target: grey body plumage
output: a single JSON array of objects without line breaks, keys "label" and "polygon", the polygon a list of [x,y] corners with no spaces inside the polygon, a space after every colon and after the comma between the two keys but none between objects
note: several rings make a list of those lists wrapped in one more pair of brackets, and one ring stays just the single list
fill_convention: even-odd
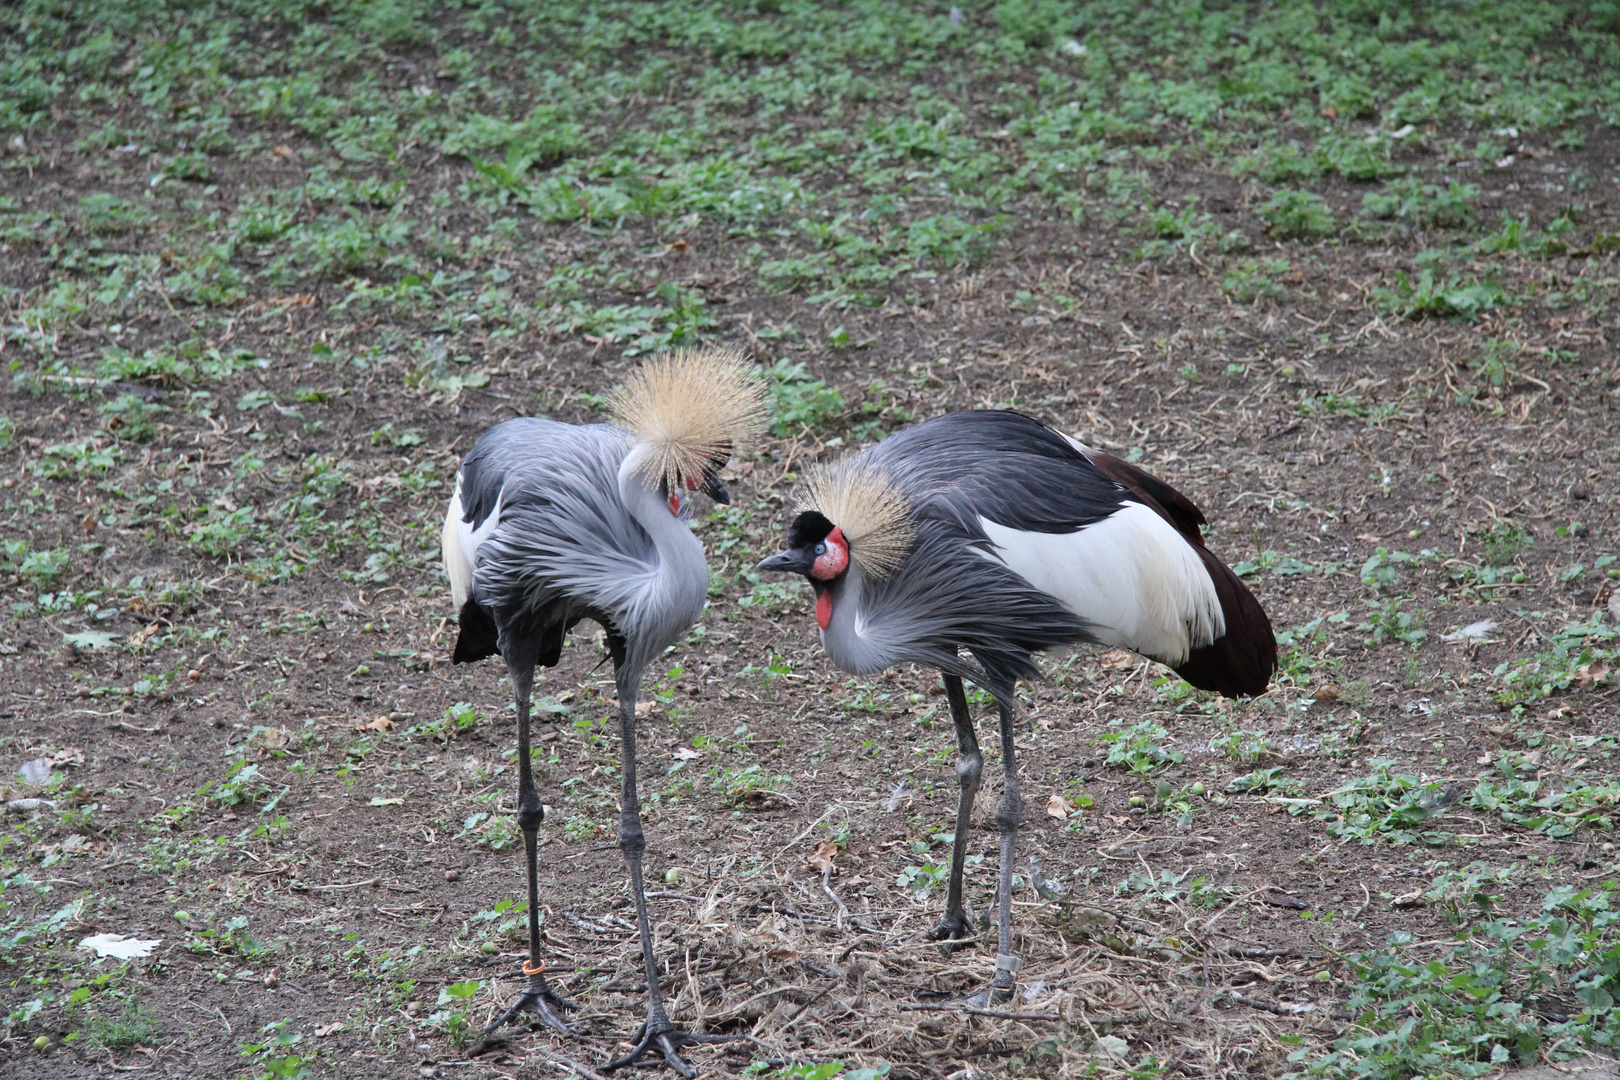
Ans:
[{"label": "grey body plumage", "polygon": [[509,1009],[486,1028],[486,1037],[527,1011],[566,1033],[561,1013],[573,1006],[553,993],[545,978],[539,927],[537,832],[545,812],[531,773],[530,702],[535,668],[558,663],[568,630],[585,618],[605,627],[617,687],[621,746],[619,843],[628,867],[648,988],[646,1018],[627,1055],[602,1067],[609,1072],[656,1050],[684,1077],[697,1074],[677,1053],[683,1045],[723,1038],[689,1035],[673,1026],[663,1007],[642,875],[644,844],[637,789],[636,706],[643,672],[693,625],[704,607],[709,577],[702,547],[686,523],[686,491],[704,491],[722,503],[730,498],[717,473],[758,427],[759,390],[739,355],[715,349],[652,359],[613,394],[619,424],[575,426],[534,418],[509,420],[486,432],[468,453],[457,476],[443,528],[443,558],[460,621],[454,661],[467,662],[499,654],[507,666],[517,710],[519,782],[517,819],[523,834],[528,877],[530,953],[525,990]]},{"label": "grey body plumage", "polygon": [[490,429],[464,460],[460,480],[466,523],[474,533],[494,515],[499,523],[477,548],[470,599],[488,613],[501,635],[533,636],[543,642],[541,665],[555,664],[566,630],[585,617],[598,621],[625,640],[624,666],[638,671],[680,637],[700,616],[709,582],[701,545],[684,524],[669,513],[663,496],[625,465],[636,444],[631,434],[612,425],[573,426],[542,419],[515,419]]},{"label": "grey body plumage", "polygon": [[1009,995],[1019,963],[1010,953],[1010,890],[1016,832],[1023,812],[1013,739],[1017,680],[1039,678],[1034,652],[1086,641],[1125,646],[1170,664],[1197,686],[1231,695],[1263,693],[1276,664],[1276,646],[1267,617],[1233,573],[1202,545],[1203,514],[1170,486],[1125,462],[1093,450],[1026,416],[1001,410],[953,413],[917,424],[810,478],[801,511],[788,528],[785,551],[760,563],[761,570],[800,572],[811,580],[823,645],[839,668],[866,675],[901,662],[914,662],[941,669],[958,742],[959,802],[945,912],[934,936],[955,939],[973,934],[961,893],[966,841],[983,763],[966,701],[964,678],[989,689],[997,702],[1006,786],[994,818],[1002,836],[995,992]]}]

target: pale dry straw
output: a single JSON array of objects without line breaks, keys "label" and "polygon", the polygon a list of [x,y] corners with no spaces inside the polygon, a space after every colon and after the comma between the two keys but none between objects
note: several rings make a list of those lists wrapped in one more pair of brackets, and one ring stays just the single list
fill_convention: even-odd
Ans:
[{"label": "pale dry straw", "polygon": [[899,568],[911,551],[917,537],[909,502],[890,476],[856,457],[826,466],[817,466],[808,472],[799,499],[799,509],[819,512],[841,530],[851,557],[866,578],[881,579]]},{"label": "pale dry straw", "polygon": [[672,490],[682,486],[696,487],[706,473],[716,471],[758,437],[763,430],[764,390],[742,353],[732,349],[713,346],[679,351],[647,360],[616,389],[611,396],[614,421],[652,448],[645,468],[650,479],[662,480]]}]

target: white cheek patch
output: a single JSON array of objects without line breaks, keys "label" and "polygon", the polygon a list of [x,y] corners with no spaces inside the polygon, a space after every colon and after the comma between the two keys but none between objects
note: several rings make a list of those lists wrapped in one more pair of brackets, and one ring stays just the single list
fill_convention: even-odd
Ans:
[{"label": "white cheek patch", "polygon": [[986,558],[997,558],[1024,579],[1094,625],[1093,634],[1105,644],[1127,648],[1173,666],[1184,663],[1192,649],[1208,645],[1225,633],[1224,617],[1216,590],[1196,551],[1166,520],[1144,504],[1128,502],[1106,519],[1070,533],[1053,534],[1016,530],[981,517],[979,523],[996,547]]}]

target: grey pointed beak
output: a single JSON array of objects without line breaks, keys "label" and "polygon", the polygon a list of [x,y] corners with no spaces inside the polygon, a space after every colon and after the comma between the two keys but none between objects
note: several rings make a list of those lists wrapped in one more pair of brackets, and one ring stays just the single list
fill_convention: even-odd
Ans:
[{"label": "grey pointed beak", "polygon": [[729,491],[724,483],[720,479],[716,473],[711,472],[706,475],[704,483],[700,490],[718,504],[728,505],[732,502]]},{"label": "grey pointed beak", "polygon": [[815,562],[804,550],[787,550],[767,558],[758,563],[756,569],[767,572],[781,572],[796,573],[808,576]]}]

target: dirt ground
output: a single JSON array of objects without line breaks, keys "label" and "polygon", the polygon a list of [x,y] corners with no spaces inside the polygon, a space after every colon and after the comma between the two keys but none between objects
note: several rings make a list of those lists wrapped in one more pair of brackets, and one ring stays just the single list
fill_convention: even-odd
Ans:
[{"label": "dirt ground", "polygon": [[[1392,312],[1378,297],[1435,239],[1430,231],[1275,240],[1255,225],[1255,183],[1194,162],[1153,165],[1155,199],[1252,233],[1255,259],[1287,256],[1274,292],[1238,299],[1226,278],[1237,257],[1182,247],[1157,258],[1127,225],[1015,208],[992,249],[864,308],[767,287],[744,239],[710,221],[522,222],[510,244],[445,262],[500,277],[509,308],[545,308],[549,270],[594,259],[657,270],[707,312],[697,337],[744,347],[776,379],[778,404],[829,401],[732,464],[733,505],[698,522],[715,580],[704,622],[658,669],[640,734],[652,907],[670,1012],[681,1025],[739,1038],[689,1055],[715,1076],[828,1061],[905,1076],[1051,1075],[1280,1076],[1295,1048],[1323,1048],[1345,1032],[1354,954],[1384,947],[1396,932],[1436,945],[1457,932],[1438,878],[1469,866],[1492,882],[1498,910],[1533,916],[1552,888],[1606,886],[1620,869],[1608,816],[1620,705],[1607,639],[1567,628],[1611,626],[1620,531],[1620,368],[1612,351],[1620,139],[1594,123],[1577,147],[1531,141],[1479,181],[1478,219],[1552,223],[1572,172],[1592,177],[1561,253],[1494,252],[1487,260],[1511,297],[1470,317]],[[536,1031],[469,1059],[470,1036],[518,989],[523,937],[510,693],[498,664],[450,665],[454,613],[436,559],[447,481],[479,432],[515,414],[596,423],[603,393],[637,361],[622,336],[500,319],[457,328],[428,292],[407,319],[338,272],[275,282],[245,243],[231,257],[247,284],[216,304],[155,292],[115,314],[103,300],[48,327],[28,321],[60,280],[105,281],[104,250],[174,258],[168,225],[104,233],[76,268],[61,266],[63,235],[7,243],[3,480],[8,603],[0,616],[0,784],[7,785],[3,1076],[583,1076],[623,1049],[645,996],[615,826],[618,753],[601,632],[584,625],[541,684],[542,897],[555,986],[579,1003],[577,1040]],[[1016,407],[1153,471],[1206,510],[1212,549],[1241,569],[1284,638],[1284,665],[1270,694],[1238,704],[1190,691],[1164,669],[1120,651],[1049,657],[1049,682],[1027,687],[1018,743],[1027,799],[1014,912],[1021,995],[993,1016],[960,1009],[992,976],[992,944],[946,954],[923,937],[938,915],[955,798],[952,730],[935,674],[906,668],[866,682],[834,672],[818,646],[806,590],[751,574],[776,544],[798,471],[915,419],[978,407]],[[318,144],[266,121],[263,143],[213,163],[209,180],[154,187],[140,156],[84,145],[104,104],[31,130],[0,179],[12,211],[76,215],[95,192],[223,222],[252,190],[314,182]],[[474,172],[465,157],[420,150],[401,156],[409,192],[450,194],[445,233],[488,237],[505,209],[458,201]],[[1514,819],[1476,793],[1507,757],[1544,792],[1586,783],[1587,801]],[[987,914],[995,878],[1000,757],[990,755],[970,850],[969,905]],[[95,959],[77,943],[101,932],[158,942],[144,960]],[[1327,176],[1311,189],[1343,221],[1359,213],[1366,184]],[[192,370],[104,365],[188,344]],[[1044,898],[1029,881],[1035,860],[1063,898]],[[834,844],[830,876],[806,861]]]}]

